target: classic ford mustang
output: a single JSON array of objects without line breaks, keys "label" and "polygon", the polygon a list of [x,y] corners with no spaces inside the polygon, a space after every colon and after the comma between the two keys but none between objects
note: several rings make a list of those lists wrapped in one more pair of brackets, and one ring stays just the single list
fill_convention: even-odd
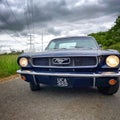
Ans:
[{"label": "classic ford mustang", "polygon": [[119,70],[120,64],[120,54],[118,51],[114,50],[102,50],[101,48],[93,37],[87,36],[77,36],[73,37],[69,37],[53,39],[48,45],[45,51],[44,52],[34,53],[24,53],[18,57],[18,63],[21,68],[22,69],[17,71],[20,75],[21,73],[21,78],[26,81],[29,82],[31,90],[33,91],[41,89],[40,88],[40,84],[46,84],[51,86],[68,87],[89,87],[98,88],[99,91],[104,94],[111,95],[117,92],[119,88],[119,78],[120,74]]}]

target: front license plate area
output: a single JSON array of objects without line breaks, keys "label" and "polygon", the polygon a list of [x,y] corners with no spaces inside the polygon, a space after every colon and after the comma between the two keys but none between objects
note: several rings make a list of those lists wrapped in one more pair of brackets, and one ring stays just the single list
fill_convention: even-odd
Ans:
[{"label": "front license plate area", "polygon": [[69,86],[68,79],[69,78],[56,78],[57,86],[61,87],[65,87]]},{"label": "front license plate area", "polygon": [[68,77],[59,77],[51,76],[49,81],[50,81],[51,84],[49,85],[61,87],[66,87],[70,88],[73,87],[74,83],[74,80],[72,78]]}]

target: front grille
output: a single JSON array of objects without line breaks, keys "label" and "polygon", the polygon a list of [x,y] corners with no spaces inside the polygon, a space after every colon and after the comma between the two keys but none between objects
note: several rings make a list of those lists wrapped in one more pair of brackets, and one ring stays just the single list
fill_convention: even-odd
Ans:
[{"label": "front grille", "polygon": [[32,60],[32,64],[36,66],[49,66],[49,58],[33,58]]},{"label": "front grille", "polygon": [[[56,66],[71,67],[77,66],[80,67],[92,66],[96,66],[97,64],[97,58],[93,56],[94,57],[90,56],[92,57],[83,56],[79,56],[81,57],[67,57],[53,58],[44,57],[43,59],[43,57],[33,58],[32,59],[32,64],[35,66],[39,66],[37,67],[44,66],[45,67]],[[63,62],[59,62],[62,58],[62,60],[66,59],[70,59],[71,60],[67,63],[65,65],[63,60]],[[53,59],[58,59],[56,60],[60,59],[57,64],[55,63],[53,63]]]},{"label": "front grille", "polygon": [[74,58],[75,67],[76,66],[91,66],[96,65],[96,57],[78,57]]}]

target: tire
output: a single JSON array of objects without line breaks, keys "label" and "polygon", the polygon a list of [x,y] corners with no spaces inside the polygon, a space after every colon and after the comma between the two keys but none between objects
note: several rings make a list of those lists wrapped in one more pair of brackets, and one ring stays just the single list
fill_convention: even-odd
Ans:
[{"label": "tire", "polygon": [[32,83],[30,83],[30,87],[31,91],[35,91],[40,90],[40,85],[38,83],[37,85]]},{"label": "tire", "polygon": [[116,93],[119,89],[119,79],[116,84],[112,86],[106,87],[98,87],[98,89],[102,94],[107,95],[112,95]]}]

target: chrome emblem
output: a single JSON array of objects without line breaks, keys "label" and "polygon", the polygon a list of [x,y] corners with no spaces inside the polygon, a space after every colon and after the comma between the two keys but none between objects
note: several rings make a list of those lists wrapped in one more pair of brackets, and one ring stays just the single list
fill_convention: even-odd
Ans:
[{"label": "chrome emblem", "polygon": [[53,64],[70,64],[70,58],[53,58],[52,61]]}]

